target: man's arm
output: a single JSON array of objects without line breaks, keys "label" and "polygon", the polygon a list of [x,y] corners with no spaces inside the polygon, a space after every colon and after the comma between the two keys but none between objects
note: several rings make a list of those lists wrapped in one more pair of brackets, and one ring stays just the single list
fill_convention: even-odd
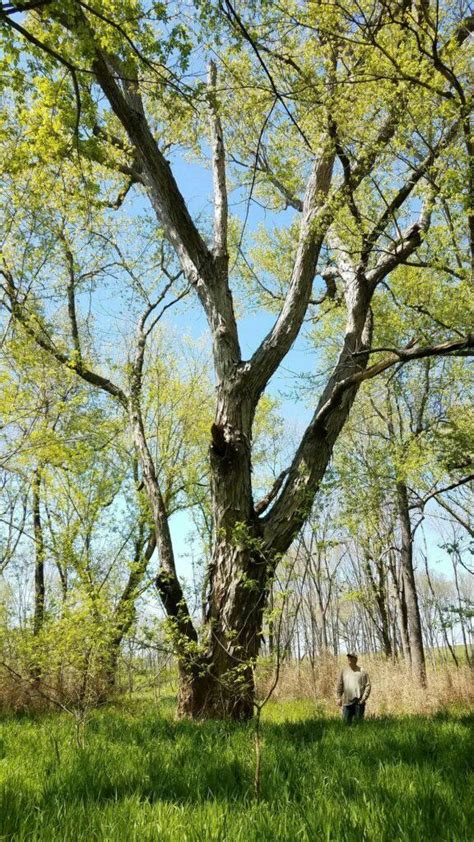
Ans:
[{"label": "man's arm", "polygon": [[365,684],[364,691],[361,698],[360,702],[365,703],[370,695],[371,689],[371,685],[370,678],[368,674],[369,673],[365,673]]},{"label": "man's arm", "polygon": [[342,698],[344,690],[343,674],[342,670],[341,672],[336,686],[336,700],[338,705],[342,705]]}]

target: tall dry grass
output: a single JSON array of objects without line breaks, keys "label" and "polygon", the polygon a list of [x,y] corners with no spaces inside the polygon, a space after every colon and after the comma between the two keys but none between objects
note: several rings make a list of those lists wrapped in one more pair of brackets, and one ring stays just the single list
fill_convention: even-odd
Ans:
[{"label": "tall dry grass", "polygon": [[[372,688],[366,711],[367,716],[415,714],[431,715],[449,708],[458,707],[468,710],[474,708],[474,671],[466,664],[459,666],[443,663],[427,665],[427,689],[420,688],[409,667],[404,661],[393,663],[374,656],[361,657],[358,664],[369,672]],[[328,654],[315,661],[314,670],[309,662],[291,663],[282,665],[278,682],[272,696],[272,700],[310,700],[326,713],[339,713],[335,701],[335,687],[341,668],[347,664],[345,658],[338,659]],[[257,688],[259,697],[264,699],[274,680],[274,669],[266,663],[257,675]]]},{"label": "tall dry grass", "polygon": [[[465,663],[459,667],[443,662],[427,665],[427,689],[420,688],[409,668],[403,661],[394,663],[375,656],[361,656],[358,663],[369,672],[372,689],[366,712],[367,716],[418,714],[431,715],[439,711],[456,708],[466,711],[474,709],[474,671]],[[93,708],[107,697],[101,674],[89,673],[85,686],[83,674],[72,670],[43,675],[39,690],[26,669],[16,664],[16,675],[0,663],[0,713],[53,709],[66,705],[75,709],[82,707]],[[335,700],[335,687],[341,668],[346,665],[346,658],[336,658],[328,654],[316,660],[313,670],[308,661],[286,663],[281,666],[279,680],[271,695],[272,701],[310,701],[325,715],[340,715]],[[256,674],[258,698],[264,699],[275,680],[274,666],[267,661],[260,664]],[[156,688],[156,675],[151,675],[147,686]],[[168,694],[170,690],[169,676],[163,678]],[[118,687],[115,696],[121,692]]]}]

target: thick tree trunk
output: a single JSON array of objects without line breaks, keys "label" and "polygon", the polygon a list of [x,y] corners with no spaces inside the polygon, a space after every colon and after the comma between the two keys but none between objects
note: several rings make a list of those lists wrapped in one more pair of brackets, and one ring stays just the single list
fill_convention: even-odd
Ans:
[{"label": "thick tree trunk", "polygon": [[397,495],[401,540],[400,554],[407,611],[409,638],[412,668],[419,683],[422,687],[426,686],[426,669],[421,622],[413,564],[413,537],[411,526],[407,487],[400,480],[397,484]]},{"label": "thick tree trunk", "polygon": [[216,537],[209,572],[209,584],[199,653],[195,659],[192,651],[181,658],[179,708],[180,715],[245,719],[252,717],[255,692],[253,669],[262,639],[263,615],[269,595],[272,569],[271,560],[263,554],[260,527],[252,499],[250,449],[253,412],[251,402],[239,393],[234,393],[227,387],[219,393],[216,420],[212,427],[212,440],[210,452],[213,510]]},{"label": "thick tree trunk", "polygon": [[207,659],[198,660],[192,668],[180,668],[180,681],[178,699],[178,716],[196,719],[230,719],[236,721],[247,721],[254,715],[255,685],[252,664],[238,664],[230,657],[222,657],[218,662]]},{"label": "thick tree trunk", "polygon": [[[203,631],[202,653],[182,659],[180,665],[180,685],[178,711],[180,715],[201,718],[225,718],[245,721],[253,716],[255,695],[254,667],[262,639],[264,610],[269,596],[269,580],[267,563],[246,548],[230,544],[216,548],[214,559],[216,569],[207,608],[205,625]],[[228,561],[224,564],[223,557],[224,552]]]}]

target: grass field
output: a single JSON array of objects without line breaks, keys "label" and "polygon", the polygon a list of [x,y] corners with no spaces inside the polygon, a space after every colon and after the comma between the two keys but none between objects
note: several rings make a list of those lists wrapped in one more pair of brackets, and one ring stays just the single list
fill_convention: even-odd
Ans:
[{"label": "grass field", "polygon": [[309,702],[271,702],[264,712],[261,796],[257,803],[253,792],[254,760],[253,726],[211,722],[200,724],[173,720],[173,700],[163,700],[158,708],[150,701],[137,701],[92,712],[84,730],[82,747],[78,745],[74,722],[65,714],[6,717],[0,723],[0,839],[75,842],[81,840],[203,842],[262,842],[266,840],[331,840],[440,842],[444,840],[471,842],[474,838],[473,717],[462,713],[423,717],[375,718],[348,729],[337,718],[319,715]]}]

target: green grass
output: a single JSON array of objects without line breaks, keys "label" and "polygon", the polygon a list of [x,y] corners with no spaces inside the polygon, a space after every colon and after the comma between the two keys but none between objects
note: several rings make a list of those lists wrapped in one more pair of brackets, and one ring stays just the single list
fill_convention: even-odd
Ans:
[{"label": "green grass", "polygon": [[256,802],[253,793],[254,758],[252,726],[211,722],[201,724],[174,721],[171,701],[161,703],[158,710],[150,701],[93,711],[85,730],[83,748],[77,747],[73,722],[65,715],[7,717],[0,724],[0,840],[11,840],[139,842],[228,842],[353,840],[437,842],[474,839],[472,717],[446,714],[431,719],[413,718],[367,720],[362,726],[347,728],[337,719],[319,717],[309,703],[275,703],[266,707],[263,731],[261,800]]}]

